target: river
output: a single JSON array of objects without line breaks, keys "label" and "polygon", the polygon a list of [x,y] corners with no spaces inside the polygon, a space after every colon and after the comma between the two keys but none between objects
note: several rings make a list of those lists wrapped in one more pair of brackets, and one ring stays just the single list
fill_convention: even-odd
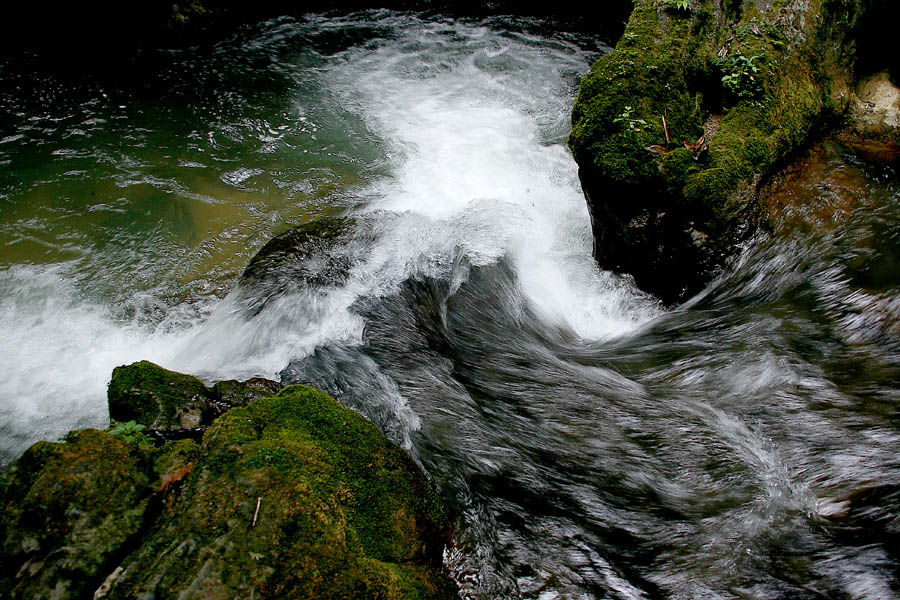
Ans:
[{"label": "river", "polygon": [[[756,236],[726,273],[682,306],[666,308],[618,275],[599,270],[592,259],[589,217],[565,139],[579,78],[608,47],[594,38],[529,18],[467,20],[380,11],[343,16],[284,18],[245,28],[214,46],[149,53],[116,78],[49,74],[8,60],[0,65],[0,459],[5,465],[38,439],[56,439],[71,428],[108,425],[105,391],[113,366],[145,359],[210,380],[259,376],[318,386],[370,418],[423,466],[455,513],[455,534],[444,560],[467,598],[897,598],[900,526],[900,193],[892,170],[866,166],[870,202],[835,230]],[[237,280],[258,249],[278,234],[325,217],[337,219],[341,231],[322,254],[274,263],[263,281]]]}]

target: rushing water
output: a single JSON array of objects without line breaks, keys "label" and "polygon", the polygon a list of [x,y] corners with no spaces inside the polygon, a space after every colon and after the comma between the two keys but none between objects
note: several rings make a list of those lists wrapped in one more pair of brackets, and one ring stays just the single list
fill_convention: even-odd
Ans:
[{"label": "rushing water", "polygon": [[[0,332],[0,445],[5,463],[37,439],[53,439],[73,427],[106,426],[105,387],[113,366],[143,359],[212,379],[260,375],[316,385],[365,414],[421,463],[456,513],[454,542],[445,559],[466,598],[892,598],[898,595],[900,512],[900,193],[889,170],[870,170],[869,200],[838,229],[757,238],[729,272],[684,306],[666,311],[623,278],[598,270],[591,257],[589,222],[574,164],[564,145],[577,80],[605,46],[528,20],[460,21],[371,12],[342,18],[281,19],[247,29],[215,47],[157,54],[116,85],[106,79],[60,80],[0,64]],[[325,215],[344,219],[325,255],[272,263],[266,277],[235,282],[255,252],[272,236]]]}]

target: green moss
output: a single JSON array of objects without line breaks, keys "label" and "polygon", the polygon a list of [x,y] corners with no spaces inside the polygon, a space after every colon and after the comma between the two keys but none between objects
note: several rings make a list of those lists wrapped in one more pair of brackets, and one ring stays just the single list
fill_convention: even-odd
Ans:
[{"label": "green moss", "polygon": [[[640,184],[656,179],[657,173],[643,148],[650,145],[666,143],[663,116],[671,139],[693,141],[703,132],[698,95],[688,89],[686,82],[693,74],[689,72],[695,65],[690,57],[695,51],[696,41],[691,32],[698,25],[690,18],[667,19],[665,29],[661,29],[657,12],[646,3],[636,6],[617,51],[606,55],[594,64],[582,82],[578,98],[573,109],[573,127],[569,139],[569,145],[578,163],[617,183]],[[627,107],[632,107],[635,118],[647,123],[637,134],[624,127],[620,119]]]},{"label": "green moss", "polygon": [[128,598],[145,592],[165,596],[177,590],[205,589],[209,594],[254,595],[258,598],[308,597],[327,598],[373,597],[386,598],[431,598],[448,596],[447,585],[439,572],[446,519],[434,491],[405,453],[391,444],[371,423],[315,389],[295,386],[222,415],[207,432],[197,454],[195,448],[170,446],[156,461],[158,472],[163,472],[189,457],[196,457],[196,466],[143,545],[125,563],[126,576],[113,587],[110,598]]},{"label": "green moss", "polygon": [[[295,386],[235,409],[215,420],[200,444],[189,439],[170,442],[156,449],[133,444],[109,433],[92,430],[71,432],[62,443],[37,443],[11,467],[0,495],[0,586],[10,598],[55,597],[87,597],[103,583],[107,598],[164,597],[347,598],[452,598],[455,592],[440,568],[448,521],[436,494],[409,457],[385,438],[371,423],[315,389]],[[159,396],[181,386],[199,390],[198,380],[144,362],[117,370],[114,388],[133,397],[151,391]]]},{"label": "green moss", "polygon": [[153,456],[153,470],[155,474],[159,476],[176,471],[191,462],[195,462],[199,456],[199,445],[194,440],[188,439],[184,439],[166,443],[162,446],[154,451]]},{"label": "green moss", "polygon": [[[255,441],[253,453],[241,455],[242,462],[250,466],[264,466],[291,478],[314,475],[310,485],[330,493],[341,487],[348,495],[348,522],[366,555],[383,560],[404,560],[415,554],[416,542],[401,536],[386,535],[385,522],[398,521],[397,533],[402,533],[415,528],[406,526],[409,517],[435,515],[434,508],[439,506],[426,484],[408,476],[417,469],[407,455],[389,443],[371,423],[356,413],[341,406],[325,394],[311,388],[291,387],[268,401],[259,401],[246,410],[236,410],[219,421],[204,441],[205,452],[216,454],[238,442]],[[338,481],[331,476],[336,473],[341,474]]]},{"label": "green moss", "polygon": [[[577,162],[595,225],[595,253],[604,267],[632,271],[640,285],[670,301],[697,290],[705,281],[697,279],[682,292],[664,287],[668,279],[680,286],[697,270],[697,265],[673,259],[674,255],[706,256],[709,261],[721,261],[736,243],[735,233],[752,209],[753,186],[802,147],[842,104],[832,94],[832,81],[846,75],[853,46],[844,43],[867,3],[862,0],[828,4],[818,0],[804,5],[778,0],[765,3],[735,2],[725,14],[719,1],[692,0],[690,11],[672,10],[662,0],[637,0],[625,32],[616,49],[596,62],[585,76],[574,107],[569,145]],[[682,239],[689,245],[679,250],[670,244],[649,244],[649,237],[672,240],[688,228],[702,235]],[[669,277],[653,268],[682,270],[681,277]],[[687,145],[697,147],[689,161],[681,149]],[[638,120],[646,124],[636,132],[626,124]],[[628,121],[621,116],[628,106]]]},{"label": "green moss", "polygon": [[254,378],[244,381],[229,380],[216,382],[212,387],[212,391],[218,400],[230,406],[241,406],[260,398],[272,396],[282,389],[282,385],[274,381],[261,378]]},{"label": "green moss", "polygon": [[10,469],[0,517],[0,588],[8,591],[8,598],[60,597],[84,597],[91,594],[105,577],[108,570],[130,538],[140,530],[149,499],[148,456],[135,447],[105,433],[94,430],[84,430],[68,435],[65,443],[41,442],[31,447]]},{"label": "green moss", "polygon": [[210,419],[208,402],[214,395],[201,380],[195,377],[170,371],[146,360],[126,366],[121,366],[114,369],[108,388],[108,400],[111,419],[122,422],[133,420],[155,429],[175,429],[197,427]]}]

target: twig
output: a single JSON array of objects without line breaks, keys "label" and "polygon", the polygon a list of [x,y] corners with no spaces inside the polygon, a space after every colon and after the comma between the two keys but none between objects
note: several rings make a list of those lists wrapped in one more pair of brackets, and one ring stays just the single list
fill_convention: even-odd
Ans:
[{"label": "twig", "polygon": [[665,111],[664,109],[664,113],[662,116],[662,121],[664,128],[666,139],[667,144],[671,143],[666,121],[665,115]]},{"label": "twig", "polygon": [[261,503],[262,498],[258,496],[256,507],[251,525],[251,528],[255,526],[257,519]]}]

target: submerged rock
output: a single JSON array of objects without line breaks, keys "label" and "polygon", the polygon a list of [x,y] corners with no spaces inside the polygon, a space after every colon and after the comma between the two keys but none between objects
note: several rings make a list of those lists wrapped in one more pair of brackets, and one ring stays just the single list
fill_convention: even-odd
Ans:
[{"label": "submerged rock", "polygon": [[670,304],[699,290],[724,263],[759,214],[756,202],[758,185],[832,118],[846,113],[853,105],[855,45],[863,15],[887,9],[887,3],[871,0],[845,0],[837,2],[783,0],[726,2],[713,0],[647,0],[637,0],[625,32],[614,51],[600,59],[585,76],[573,112],[573,129],[568,141],[579,167],[595,233],[595,254],[602,267],[632,273],[640,287],[659,295]]},{"label": "submerged rock", "polygon": [[346,279],[349,261],[345,255],[330,252],[337,245],[346,241],[356,224],[354,219],[343,217],[322,217],[295,227],[267,242],[250,261],[241,277],[240,285],[248,285],[271,278],[273,274],[278,274],[280,283],[285,284],[284,279],[297,278],[307,285],[322,285],[338,283]]},{"label": "submerged rock", "polygon": [[853,132],[843,132],[818,142],[788,166],[777,173],[760,190],[760,204],[769,230],[776,236],[787,237],[797,234],[807,234],[826,241],[839,253],[834,263],[841,265],[850,282],[860,287],[859,293],[874,294],[866,311],[870,317],[880,312],[887,330],[898,331],[898,306],[890,300],[900,282],[900,237],[896,234],[900,215],[895,197],[898,169],[900,165],[900,144],[869,139]]},{"label": "submerged rock", "polygon": [[367,246],[354,241],[354,236],[359,234],[368,225],[350,217],[323,217],[298,226],[272,239],[257,252],[245,269],[239,281],[238,293],[243,295],[244,301],[251,315],[256,315],[270,302],[290,292],[336,286],[346,281],[351,269]]},{"label": "submerged rock", "polygon": [[[14,463],[0,489],[0,586],[4,598],[339,598],[450,598],[456,596],[441,564],[449,523],[436,493],[412,460],[365,419],[314,388],[293,386],[234,409],[216,419],[199,444],[189,439],[170,442],[157,449],[97,430],[72,431],[62,443],[39,442]],[[136,397],[143,380],[177,398],[201,391],[194,378],[162,370],[151,363],[137,363],[127,388]],[[222,396],[272,390],[264,380],[243,387],[230,382],[214,386]],[[187,386],[179,392],[175,381]]]},{"label": "submerged rock", "polygon": [[873,210],[877,207],[871,197],[874,192],[869,172],[880,163],[887,168],[898,163],[898,147],[887,144],[860,140],[855,136],[834,136],[814,144],[789,165],[775,174],[760,190],[760,206],[770,230],[776,235],[785,236],[798,231],[826,234],[845,226],[856,210]]}]

